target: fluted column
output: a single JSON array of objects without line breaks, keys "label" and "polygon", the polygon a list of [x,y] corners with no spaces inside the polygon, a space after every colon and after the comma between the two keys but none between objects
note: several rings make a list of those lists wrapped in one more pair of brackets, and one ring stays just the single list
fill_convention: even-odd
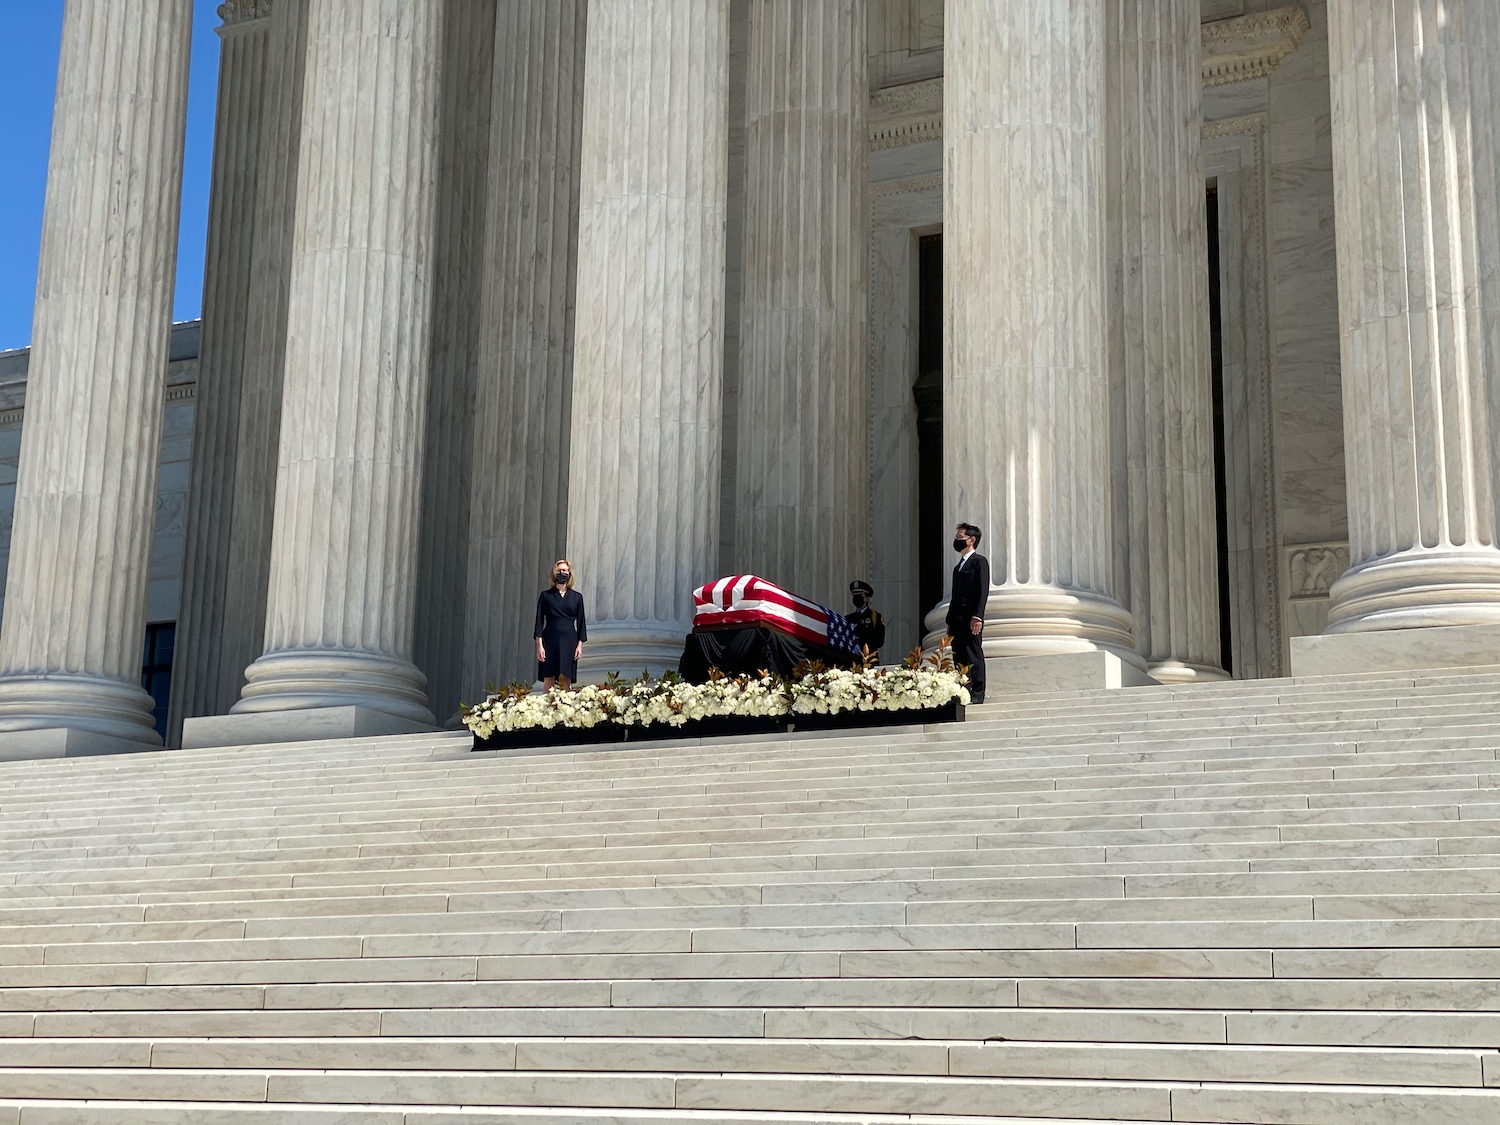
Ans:
[{"label": "fluted column", "polygon": [[848,580],[865,576],[869,566],[869,392],[865,348],[869,248],[867,148],[866,6],[862,0],[753,0],[750,7],[746,99],[746,174],[736,479],[736,559],[727,560],[736,571],[759,574],[808,596],[842,605]]},{"label": "fluted column", "polygon": [[1059,0],[1026,4],[1005,0],[948,0],[945,27],[944,303],[945,307],[944,470],[949,523],[966,520],[982,526],[994,584],[988,604],[984,648],[991,657],[1106,651],[1135,664],[1129,616],[1111,596],[1108,384],[1105,339],[1104,125],[1105,39],[1103,0]]},{"label": "fluted column", "polygon": [[1117,589],[1132,613],[1137,648],[1155,678],[1169,683],[1221,678],[1212,401],[1209,343],[1206,215],[1202,153],[1201,0],[1107,0],[1108,58],[1110,253],[1109,357],[1114,420],[1113,439],[1116,553],[1123,572]]},{"label": "fluted column", "polygon": [[307,54],[265,652],[250,668],[237,714],[355,705],[413,722],[430,722],[421,675],[411,662],[416,540],[431,309],[442,4],[384,0],[310,0]]},{"label": "fluted column", "polygon": [[676,667],[691,620],[691,590],[717,570],[727,143],[728,0],[592,0],[588,20],[579,213],[578,296],[568,492],[568,551],[589,606],[589,642],[580,674],[588,678],[606,670]]},{"label": "fluted column", "polygon": [[241,672],[252,655],[225,670],[221,642],[227,595],[246,338],[253,287],[256,201],[267,118],[275,118],[276,89],[267,83],[279,42],[272,29],[271,0],[238,0],[220,5],[220,57],[203,292],[202,326],[182,582],[170,705],[169,745],[185,717],[219,713],[235,702]]},{"label": "fluted column", "polygon": [[440,721],[455,716],[461,697],[461,667],[468,606],[466,586],[477,375],[482,328],[491,96],[497,10],[494,0],[449,0],[444,37],[430,385],[425,434],[414,642],[416,663],[426,677],[430,707]]},{"label": "fluted column", "polygon": [[1335,202],[1351,569],[1331,589],[1329,633],[1500,623],[1500,553],[1496,539],[1500,425],[1500,212],[1495,189],[1500,170],[1500,7],[1487,0],[1406,0],[1400,4],[1329,0]]},{"label": "fluted column", "polygon": [[31,732],[6,738],[36,739],[39,727],[69,730],[56,738],[69,751],[84,743],[160,745],[151,718],[151,701],[139,684],[181,188],[191,14],[190,0],[69,0],[65,8],[43,225],[33,338],[0,649],[0,731]]},{"label": "fluted column", "polygon": [[292,268],[293,232],[300,155],[309,0],[275,0],[272,12],[273,53],[267,78],[275,109],[266,113],[256,194],[254,255],[235,457],[233,516],[217,666],[218,685],[214,709],[203,714],[223,714],[239,696],[246,667],[263,651],[269,578]]},{"label": "fluted column", "polygon": [[496,18],[488,207],[478,393],[475,399],[463,686],[467,699],[478,698],[487,682],[532,681],[536,671],[531,635],[537,594],[547,582],[547,569],[565,547],[576,265],[579,152],[583,107],[586,0],[556,0],[541,5],[505,5]]}]

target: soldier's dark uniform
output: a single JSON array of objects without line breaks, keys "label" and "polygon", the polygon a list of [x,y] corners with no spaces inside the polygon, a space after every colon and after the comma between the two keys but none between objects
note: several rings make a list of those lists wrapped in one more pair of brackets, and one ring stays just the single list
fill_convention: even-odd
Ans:
[{"label": "soldier's dark uniform", "polygon": [[[866,600],[865,604],[856,608],[854,612],[844,615],[854,628],[857,639],[862,649],[867,647],[872,653],[878,653],[885,643],[886,627],[882,616],[870,606]],[[851,596],[861,595],[868,600],[873,594],[873,587],[865,581],[856,580],[848,584]]]}]

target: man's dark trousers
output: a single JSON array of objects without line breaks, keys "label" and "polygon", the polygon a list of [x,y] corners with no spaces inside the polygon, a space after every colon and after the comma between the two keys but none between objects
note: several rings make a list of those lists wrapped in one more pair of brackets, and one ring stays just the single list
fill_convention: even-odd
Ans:
[{"label": "man's dark trousers", "polygon": [[990,586],[990,570],[987,558],[975,552],[960,560],[953,572],[950,602],[945,622],[953,641],[953,657],[956,664],[969,666],[969,690],[972,702],[983,702],[986,688],[985,660],[982,649],[982,635],[973,634],[971,622],[975,616],[983,620]]}]

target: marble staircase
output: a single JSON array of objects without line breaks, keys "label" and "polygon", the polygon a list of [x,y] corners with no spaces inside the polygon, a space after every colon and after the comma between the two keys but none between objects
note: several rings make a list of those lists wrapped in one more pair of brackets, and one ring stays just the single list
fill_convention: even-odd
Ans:
[{"label": "marble staircase", "polygon": [[1500,1112],[1500,668],[1460,673],[1269,681],[1020,698],[973,709],[967,724],[843,735],[645,744],[597,752],[478,755],[449,735],[0,764],[0,1125],[347,1125],[477,1125],[854,1122],[1247,1122],[1286,1125],[1488,1125]]}]

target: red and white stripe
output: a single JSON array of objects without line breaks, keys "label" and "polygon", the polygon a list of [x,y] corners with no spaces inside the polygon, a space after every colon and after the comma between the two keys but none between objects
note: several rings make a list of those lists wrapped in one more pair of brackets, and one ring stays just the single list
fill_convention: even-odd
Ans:
[{"label": "red and white stripe", "polygon": [[829,643],[827,610],[754,575],[736,575],[719,579],[693,590],[694,612],[693,627],[695,631],[748,626],[769,626],[808,642],[825,646]]}]

